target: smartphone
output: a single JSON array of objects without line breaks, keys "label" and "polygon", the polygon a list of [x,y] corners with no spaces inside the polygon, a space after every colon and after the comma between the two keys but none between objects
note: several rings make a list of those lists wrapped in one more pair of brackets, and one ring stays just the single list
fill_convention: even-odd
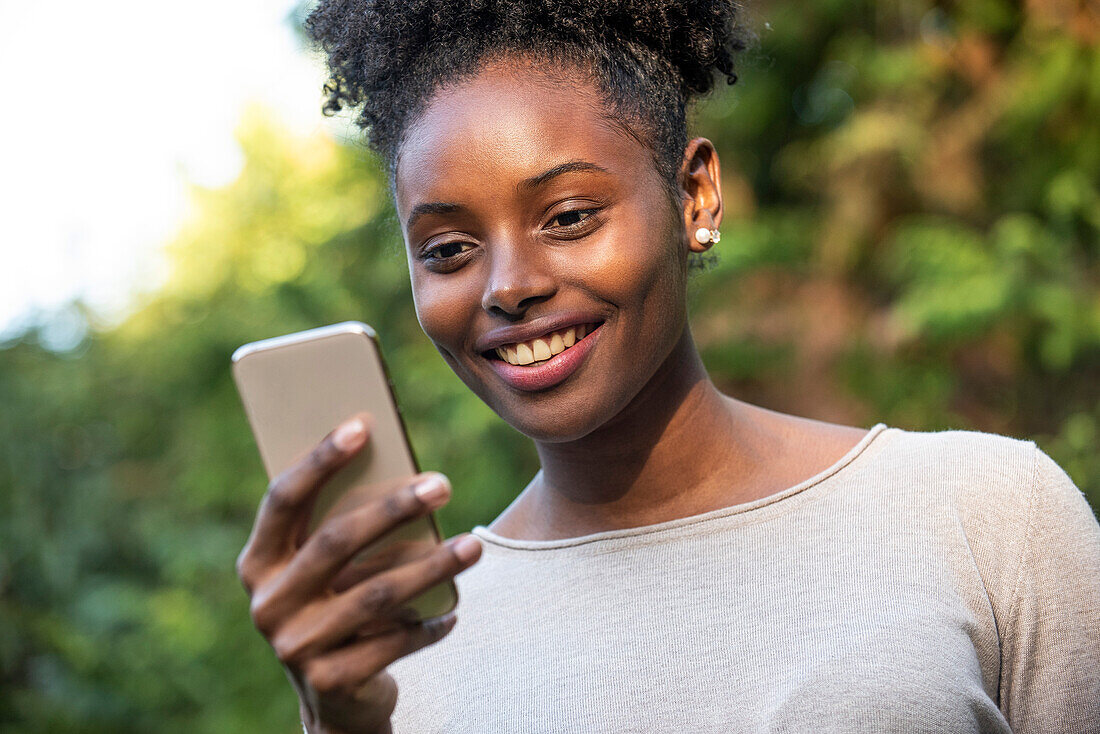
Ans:
[{"label": "smartphone", "polygon": [[[304,456],[341,422],[358,412],[370,413],[374,422],[365,448],[320,489],[309,523],[310,533],[328,517],[348,511],[374,498],[374,492],[388,492],[419,471],[391,385],[374,330],[361,322],[346,322],[246,344],[232,355],[234,378],[269,480],[274,478]],[[405,561],[428,554],[442,541],[434,516],[430,515],[397,528],[363,551],[354,563],[374,554],[390,551]],[[449,613],[457,605],[457,590],[449,580],[425,592],[407,604],[422,620]]]}]

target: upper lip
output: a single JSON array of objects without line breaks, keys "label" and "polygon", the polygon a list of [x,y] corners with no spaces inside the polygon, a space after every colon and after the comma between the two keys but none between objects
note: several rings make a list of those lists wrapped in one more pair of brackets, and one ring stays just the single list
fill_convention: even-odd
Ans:
[{"label": "upper lip", "polygon": [[571,312],[541,317],[523,324],[495,328],[480,336],[475,343],[474,347],[477,352],[482,353],[490,351],[498,347],[532,340],[552,332],[583,324],[601,323],[603,319],[591,313]]}]

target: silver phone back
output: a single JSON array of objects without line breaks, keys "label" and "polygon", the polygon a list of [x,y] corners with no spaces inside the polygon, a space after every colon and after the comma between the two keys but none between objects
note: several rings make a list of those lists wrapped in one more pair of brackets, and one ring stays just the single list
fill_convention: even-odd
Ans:
[{"label": "silver phone back", "polygon": [[[326,518],[361,505],[376,494],[394,489],[418,471],[383,363],[374,330],[359,322],[347,322],[244,345],[233,354],[233,374],[268,477],[273,479],[305,455],[343,420],[358,412],[367,412],[374,418],[367,447],[321,488],[310,522],[310,532]],[[441,539],[433,517],[429,516],[394,530],[362,553],[363,557],[390,549],[406,560],[425,555],[437,546]],[[438,616],[452,610],[458,600],[453,584],[444,584],[427,591],[408,605],[422,618]]]}]

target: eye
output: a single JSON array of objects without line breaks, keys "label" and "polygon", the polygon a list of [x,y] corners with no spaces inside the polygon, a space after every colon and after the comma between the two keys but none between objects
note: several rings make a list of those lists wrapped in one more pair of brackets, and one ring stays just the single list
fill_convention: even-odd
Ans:
[{"label": "eye", "polygon": [[582,210],[572,210],[564,212],[558,215],[551,220],[551,224],[559,228],[568,229],[576,227],[580,225],[598,211],[595,209],[586,209]]},{"label": "eye", "polygon": [[438,245],[429,250],[425,255],[428,259],[441,260],[445,260],[454,257],[472,249],[473,245],[463,242],[447,242]]}]

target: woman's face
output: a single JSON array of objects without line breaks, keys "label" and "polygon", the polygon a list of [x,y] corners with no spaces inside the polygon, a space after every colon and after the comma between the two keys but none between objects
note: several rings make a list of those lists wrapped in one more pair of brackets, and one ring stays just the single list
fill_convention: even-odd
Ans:
[{"label": "woman's face", "polygon": [[538,441],[565,441],[583,437],[619,415],[667,359],[684,331],[687,246],[684,219],[656,170],[651,151],[608,118],[592,86],[544,77],[533,71],[493,63],[469,80],[440,92],[409,130],[399,154],[396,179],[396,203],[405,238],[417,315],[422,328],[466,385],[515,428]]}]

